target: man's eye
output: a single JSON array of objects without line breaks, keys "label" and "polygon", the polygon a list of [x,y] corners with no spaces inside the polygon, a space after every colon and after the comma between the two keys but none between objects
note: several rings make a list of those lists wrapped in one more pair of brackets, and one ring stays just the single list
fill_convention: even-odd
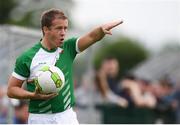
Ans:
[{"label": "man's eye", "polygon": [[63,27],[59,27],[55,29],[61,30],[62,28]]}]

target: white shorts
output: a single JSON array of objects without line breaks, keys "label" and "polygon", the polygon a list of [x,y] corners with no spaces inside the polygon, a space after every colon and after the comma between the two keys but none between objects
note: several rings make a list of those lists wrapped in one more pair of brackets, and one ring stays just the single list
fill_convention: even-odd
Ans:
[{"label": "white shorts", "polygon": [[78,122],[76,113],[74,112],[72,108],[69,109],[63,112],[50,114],[38,114],[30,113],[29,116],[28,120],[28,124],[68,124],[79,125],[79,122]]}]

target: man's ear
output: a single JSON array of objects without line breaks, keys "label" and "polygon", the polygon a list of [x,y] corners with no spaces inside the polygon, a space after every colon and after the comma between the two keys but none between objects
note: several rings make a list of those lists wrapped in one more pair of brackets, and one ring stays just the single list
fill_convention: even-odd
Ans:
[{"label": "man's ear", "polygon": [[46,26],[44,26],[43,29],[44,33],[48,32],[49,30],[50,29]]}]

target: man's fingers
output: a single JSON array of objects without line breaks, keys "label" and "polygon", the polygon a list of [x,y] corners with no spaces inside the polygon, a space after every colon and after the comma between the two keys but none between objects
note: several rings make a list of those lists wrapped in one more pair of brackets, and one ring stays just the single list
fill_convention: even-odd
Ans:
[{"label": "man's fingers", "polygon": [[108,24],[107,25],[107,30],[109,30],[123,23],[123,20],[118,20],[120,21],[115,21]]},{"label": "man's fingers", "polygon": [[35,93],[38,94],[36,93],[40,93],[40,91],[38,87],[35,88]]},{"label": "man's fingers", "polygon": [[54,97],[58,95],[58,93],[53,93],[49,94],[50,97]]},{"label": "man's fingers", "polygon": [[117,26],[123,23],[123,21],[121,19],[120,21],[116,21],[112,22],[112,28]]},{"label": "man's fingers", "polygon": [[103,29],[103,32],[106,34],[112,35],[111,31],[109,30]]},{"label": "man's fingers", "polygon": [[49,99],[53,98],[59,94],[57,93],[53,93],[49,94],[44,95],[46,94],[41,95],[44,96],[41,98],[45,99]]},{"label": "man's fingers", "polygon": [[119,21],[114,21],[106,24],[102,26],[102,29],[105,35],[106,34],[112,35],[111,31],[110,30],[115,27],[123,23],[123,20],[117,20]]},{"label": "man's fingers", "polygon": [[34,83],[34,79],[29,79],[28,78],[27,83]]},{"label": "man's fingers", "polygon": [[38,92],[38,89],[36,87],[35,91],[35,95],[34,99],[39,99],[46,100],[51,99],[58,95],[58,93],[57,93],[43,94]]}]

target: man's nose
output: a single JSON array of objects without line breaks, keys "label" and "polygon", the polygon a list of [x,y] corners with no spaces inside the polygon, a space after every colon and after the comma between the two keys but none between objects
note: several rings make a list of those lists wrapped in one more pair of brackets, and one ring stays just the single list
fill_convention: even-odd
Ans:
[{"label": "man's nose", "polygon": [[63,28],[60,32],[60,35],[65,35],[66,34],[66,30],[64,29]]}]

